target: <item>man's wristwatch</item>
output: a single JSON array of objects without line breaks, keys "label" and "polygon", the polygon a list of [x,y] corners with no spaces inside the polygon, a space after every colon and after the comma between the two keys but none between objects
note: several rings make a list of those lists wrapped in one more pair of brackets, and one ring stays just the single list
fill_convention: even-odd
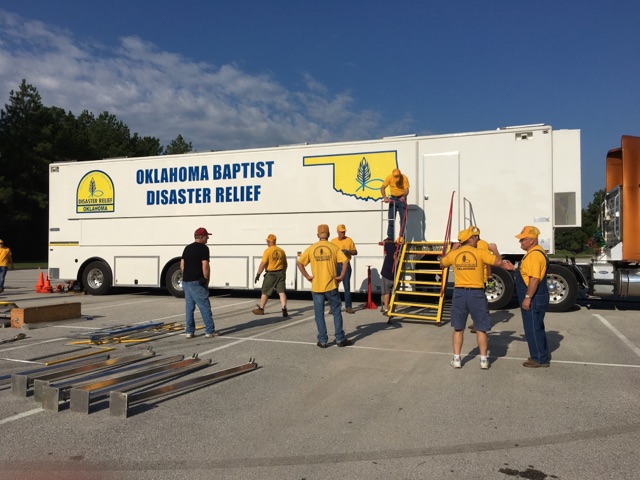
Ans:
[{"label": "man's wristwatch", "polygon": [[525,298],[529,298],[530,299],[531,298],[530,295],[526,294],[525,297]]}]

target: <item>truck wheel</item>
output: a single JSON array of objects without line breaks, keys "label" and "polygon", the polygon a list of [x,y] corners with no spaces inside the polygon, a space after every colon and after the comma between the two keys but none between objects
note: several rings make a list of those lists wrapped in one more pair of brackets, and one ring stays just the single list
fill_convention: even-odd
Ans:
[{"label": "truck wheel", "polygon": [[82,277],[84,290],[87,294],[96,295],[105,295],[111,290],[112,276],[109,266],[101,261],[94,261],[85,266]]},{"label": "truck wheel", "polygon": [[510,273],[499,267],[493,266],[491,280],[487,283],[489,284],[485,289],[485,293],[489,304],[489,308],[493,310],[501,309],[507,306],[511,301],[514,295],[515,290],[515,286],[513,278]]},{"label": "truck wheel", "polygon": [[166,275],[165,280],[166,287],[170,294],[177,298],[184,298],[184,292],[182,288],[182,279],[183,275],[179,263],[175,263],[169,267]]},{"label": "truck wheel", "polygon": [[578,294],[579,287],[576,279],[573,273],[568,269],[559,265],[549,265],[547,276],[547,284],[549,291],[550,301],[548,311],[555,312],[563,312],[569,309],[575,304]]}]

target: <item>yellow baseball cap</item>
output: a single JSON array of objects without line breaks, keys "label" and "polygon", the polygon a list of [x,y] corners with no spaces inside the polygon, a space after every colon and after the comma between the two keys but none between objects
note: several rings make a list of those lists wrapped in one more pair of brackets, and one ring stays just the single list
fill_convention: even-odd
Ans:
[{"label": "yellow baseball cap", "polygon": [[277,241],[277,237],[273,234],[269,234],[267,238],[266,237],[266,241],[270,241],[275,242]]},{"label": "yellow baseball cap", "polygon": [[537,227],[533,226],[525,226],[522,230],[520,234],[515,236],[515,237],[519,239],[530,238],[537,239],[540,233],[539,229]]},{"label": "yellow baseball cap", "polygon": [[337,227],[337,231],[340,232],[346,232],[346,228],[344,224],[339,224]]},{"label": "yellow baseball cap", "polygon": [[464,242],[469,239],[472,235],[471,231],[467,228],[468,229],[461,230],[458,235],[458,241],[460,242]]}]

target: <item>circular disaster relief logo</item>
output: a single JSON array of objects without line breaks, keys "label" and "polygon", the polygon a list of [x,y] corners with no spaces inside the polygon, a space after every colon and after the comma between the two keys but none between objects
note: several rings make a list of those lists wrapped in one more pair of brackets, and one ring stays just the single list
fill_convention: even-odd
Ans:
[{"label": "circular disaster relief logo", "polygon": [[114,184],[108,175],[101,171],[95,170],[88,173],[80,180],[77,191],[76,199],[77,213],[93,213],[114,212],[115,208]]}]

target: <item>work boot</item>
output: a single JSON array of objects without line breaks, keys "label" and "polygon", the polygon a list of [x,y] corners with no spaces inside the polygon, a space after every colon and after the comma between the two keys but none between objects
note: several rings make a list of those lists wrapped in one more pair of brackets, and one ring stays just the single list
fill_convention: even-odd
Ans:
[{"label": "work boot", "polygon": [[283,308],[282,309],[282,316],[285,317],[285,318],[289,316],[288,313],[287,308],[285,307]]},{"label": "work boot", "polygon": [[252,310],[252,313],[256,315],[263,315],[265,314],[264,310],[265,309],[258,306],[256,308]]},{"label": "work boot", "polygon": [[351,314],[355,314],[355,312],[353,308],[347,308],[346,307],[345,312]]},{"label": "work boot", "polygon": [[550,364],[548,363],[540,363],[530,358],[528,360],[523,363],[523,366],[530,368],[546,368],[550,366]]}]

